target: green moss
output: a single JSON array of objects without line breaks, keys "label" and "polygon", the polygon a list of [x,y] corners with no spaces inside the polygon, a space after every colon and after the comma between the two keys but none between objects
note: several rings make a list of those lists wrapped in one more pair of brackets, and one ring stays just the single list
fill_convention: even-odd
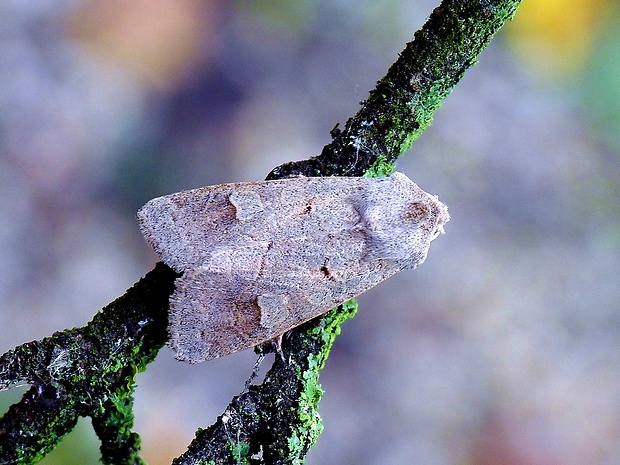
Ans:
[{"label": "green moss", "polygon": [[395,169],[395,163],[388,161],[384,155],[379,155],[377,159],[369,169],[365,172],[364,176],[369,178],[389,176]]},{"label": "green moss", "polygon": [[248,463],[248,457],[250,453],[250,445],[242,441],[236,443],[230,442],[229,445],[232,455],[236,465],[243,465]]},{"label": "green moss", "polygon": [[110,395],[109,400],[113,407],[112,409],[106,409],[106,417],[108,420],[108,425],[118,431],[118,435],[122,437],[126,437],[130,434],[134,419],[133,408],[134,403],[133,396],[126,393],[114,393]]},{"label": "green moss", "polygon": [[300,367],[296,367],[298,377],[302,383],[302,389],[296,411],[298,421],[294,427],[288,441],[288,462],[294,464],[303,463],[303,458],[308,449],[314,445],[324,429],[318,409],[319,402],[324,392],[319,382],[319,376],[336,338],[341,333],[341,324],[356,314],[358,307],[356,300],[350,300],[339,307],[327,313],[321,320],[321,324],[310,328],[307,332],[308,337],[313,338],[319,337],[322,343],[320,352],[310,353],[307,359],[307,368],[303,373]]}]

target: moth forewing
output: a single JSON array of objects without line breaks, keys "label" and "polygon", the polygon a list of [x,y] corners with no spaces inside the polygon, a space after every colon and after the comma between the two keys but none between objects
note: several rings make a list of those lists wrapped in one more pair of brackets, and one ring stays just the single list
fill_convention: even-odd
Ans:
[{"label": "moth forewing", "polygon": [[224,184],[186,191],[151,200],[138,213],[141,230],[162,260],[182,275],[176,282],[176,289],[171,298],[169,330],[170,344],[178,359],[193,362],[207,360],[248,348],[270,339],[356,296],[404,268],[414,267],[425,259],[431,241],[443,232],[443,226],[449,219],[446,206],[419,188],[403,174],[395,173],[387,178],[332,177],[312,178],[292,178],[270,181]]}]

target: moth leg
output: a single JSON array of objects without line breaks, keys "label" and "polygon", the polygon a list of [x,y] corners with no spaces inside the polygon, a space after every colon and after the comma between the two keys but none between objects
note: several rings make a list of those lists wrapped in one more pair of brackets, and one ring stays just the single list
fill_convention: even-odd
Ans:
[{"label": "moth leg", "polygon": [[282,349],[282,342],[283,334],[281,334],[260,344],[255,347],[255,352],[257,352],[260,356],[264,357],[264,355],[272,352],[279,356],[282,361],[286,362]]},{"label": "moth leg", "polygon": [[260,367],[265,357],[265,353],[260,353],[258,356],[257,360],[254,365],[250,376],[247,380],[244,387],[244,391],[248,391],[249,387],[252,383],[252,382],[258,375]]},{"label": "moth leg", "polygon": [[275,353],[279,355],[281,359],[282,362],[286,362],[285,361],[284,355],[282,349],[282,344],[283,334],[282,334],[271,340],[271,342],[274,347]]}]

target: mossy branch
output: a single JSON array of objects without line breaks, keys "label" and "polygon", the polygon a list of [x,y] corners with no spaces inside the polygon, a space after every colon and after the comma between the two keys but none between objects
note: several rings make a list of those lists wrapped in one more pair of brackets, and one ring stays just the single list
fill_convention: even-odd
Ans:
[{"label": "mossy branch", "polygon": [[316,176],[386,174],[392,171],[396,159],[402,155],[430,124],[434,113],[462,77],[467,69],[477,63],[477,58],[487,45],[492,37],[508,19],[512,18],[521,2],[514,0],[444,0],[432,13],[422,29],[416,32],[413,41],[406,44],[398,59],[373,89],[357,114],[347,122],[343,131],[337,127],[332,130],[332,142],[325,146],[320,156],[307,160],[289,163],[277,167],[269,174],[268,179],[297,175]]},{"label": "mossy branch", "polygon": [[[33,463],[46,454],[74,427],[79,416],[90,416],[101,443],[102,461],[107,464],[139,464],[139,437],[132,432],[134,379],[154,358],[166,340],[168,300],[178,275],[161,263],[121,297],[103,309],[84,327],[56,333],[45,339],[24,344],[0,356],[0,390],[22,383],[32,386],[19,403],[12,406],[0,421],[0,463]],[[434,112],[504,23],[513,16],[520,2],[516,0],[445,0],[435,9],[422,29],[417,32],[353,118],[349,119],[342,130],[337,127],[331,132],[332,140],[316,158],[280,165],[268,175],[268,180],[297,175],[316,176],[346,175],[351,176],[390,174],[395,162],[430,123]],[[250,386],[235,398],[212,426],[198,432],[185,454],[175,460],[174,464],[241,463],[300,464],[322,430],[318,410],[318,402],[322,394],[318,378],[342,322],[354,315],[356,303],[347,303],[287,334],[282,345],[282,358],[278,357],[261,385]]]},{"label": "mossy branch", "polygon": [[174,289],[175,271],[162,264],[158,264],[155,268],[119,298],[101,310],[86,326],[56,333],[44,339],[24,344],[0,356],[0,390],[20,383],[33,385],[18,404],[13,405],[0,421],[0,463],[34,463],[55,447],[63,436],[75,426],[79,416],[91,416],[95,430],[102,442],[101,449],[103,463],[112,464],[141,464],[138,454],[139,437],[130,431],[133,425],[133,395],[135,375],[146,368],[166,341],[168,299]]}]

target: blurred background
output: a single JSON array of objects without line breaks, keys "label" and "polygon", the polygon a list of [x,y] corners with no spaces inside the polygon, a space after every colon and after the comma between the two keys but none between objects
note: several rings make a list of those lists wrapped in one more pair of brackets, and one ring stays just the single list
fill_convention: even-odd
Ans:
[{"label": "blurred background", "polygon": [[[307,464],[564,465],[620,464],[620,7],[615,0],[525,0],[514,20],[495,39],[436,114],[435,121],[398,165],[398,169],[449,205],[452,218],[443,236],[433,243],[426,263],[414,271],[404,272],[361,297],[358,317],[346,323],[320,379],[326,392],[320,406],[326,429],[308,456]],[[188,188],[231,181],[261,180],[277,164],[319,154],[336,122],[344,124],[440,0],[305,1],[122,0],[4,0],[0,7],[0,352],[68,327],[81,326],[152,268],[157,259],[140,235],[134,213],[150,198]],[[176,362],[167,347],[137,380],[135,429],[142,435],[144,456],[151,465],[167,464],[184,451],[197,428],[210,425],[248,378],[256,358],[252,350],[194,366]],[[47,464],[98,464],[98,444],[89,419],[84,420],[43,463]],[[2,413],[24,389],[0,393]]]}]

